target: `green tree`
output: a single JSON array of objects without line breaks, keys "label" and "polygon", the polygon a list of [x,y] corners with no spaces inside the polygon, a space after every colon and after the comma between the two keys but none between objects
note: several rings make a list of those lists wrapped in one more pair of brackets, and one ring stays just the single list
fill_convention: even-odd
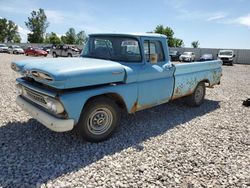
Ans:
[{"label": "green tree", "polygon": [[168,43],[169,47],[175,47],[175,41],[173,35],[174,37],[174,31],[169,27],[164,27],[163,25],[159,25],[155,28],[154,33],[156,33],[166,35],[168,39]]},{"label": "green tree", "polygon": [[83,45],[86,39],[86,36],[85,31],[80,31],[78,34],[77,32],[75,44],[82,45]]},{"label": "green tree", "polygon": [[0,20],[0,42],[20,42],[21,40],[20,36],[18,32],[18,27],[13,21],[5,19],[5,18],[1,19]]},{"label": "green tree", "polygon": [[0,19],[0,42],[5,42],[7,35],[7,27],[8,23],[7,19],[3,18],[4,19]]},{"label": "green tree", "polygon": [[174,47],[184,47],[184,43],[182,39],[174,38]]},{"label": "green tree", "polygon": [[200,44],[199,45],[199,41],[193,41],[191,44],[192,47],[194,48],[198,48]]},{"label": "green tree", "polygon": [[66,40],[66,44],[75,44],[76,40],[76,33],[74,28],[68,28],[70,29],[66,32],[65,36],[66,38],[65,37]]},{"label": "green tree", "polygon": [[26,27],[32,32],[28,34],[28,41],[32,43],[42,43],[44,38],[44,34],[46,33],[46,30],[49,25],[49,22],[47,21],[47,17],[43,9],[40,8],[38,11],[32,11],[31,13],[31,17],[28,17],[28,21],[26,23],[25,21]]},{"label": "green tree", "polygon": [[168,39],[168,43],[169,47],[183,47],[184,45],[184,43],[182,39],[179,39],[174,37],[174,33],[173,29],[169,27],[164,27],[163,25],[159,25],[155,27],[154,33],[156,33],[166,35]]},{"label": "green tree", "polygon": [[16,43],[20,43],[21,42],[21,38],[19,34],[16,34],[13,39],[13,42]]},{"label": "green tree", "polygon": [[55,34],[57,33],[52,32],[51,33],[47,33],[45,39],[45,43],[54,44],[60,44],[61,42],[60,38]]},{"label": "green tree", "polygon": [[66,44],[67,44],[67,37],[63,35],[61,37],[61,43]]}]

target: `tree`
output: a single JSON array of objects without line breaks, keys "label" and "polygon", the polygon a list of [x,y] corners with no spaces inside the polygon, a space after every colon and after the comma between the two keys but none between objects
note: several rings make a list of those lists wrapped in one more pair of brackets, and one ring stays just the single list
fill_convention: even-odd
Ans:
[{"label": "tree", "polygon": [[80,31],[76,36],[76,40],[75,44],[82,45],[83,45],[86,39],[86,36],[85,31]]},{"label": "tree", "polygon": [[162,25],[158,25],[154,31],[154,33],[158,33],[161,34],[166,35],[168,39],[168,43],[169,47],[183,47],[184,45],[184,43],[182,39],[175,38],[174,35],[174,31],[169,27],[165,27]]},{"label": "tree", "polygon": [[8,23],[7,19],[3,18],[4,19],[0,19],[0,42],[5,42],[5,41],[7,34],[7,27]]},{"label": "tree", "polygon": [[69,28],[69,29],[66,33],[65,35],[66,39],[65,37],[66,41],[66,44],[75,44],[76,40],[76,36],[75,29],[73,28]]},{"label": "tree", "polygon": [[40,8],[38,11],[32,11],[31,13],[31,17],[28,17],[28,21],[26,23],[25,21],[26,27],[32,32],[28,34],[28,41],[31,43],[42,43],[44,38],[44,34],[46,33],[46,30],[49,25],[49,22],[47,21],[47,17],[43,9]]},{"label": "tree", "polygon": [[169,27],[165,27],[165,29],[163,25],[158,25],[155,30],[154,32],[160,34],[166,35],[168,39],[168,43],[169,47],[174,47],[174,40],[173,35],[174,37],[174,31]]},{"label": "tree", "polygon": [[67,37],[63,35],[61,37],[61,43],[66,44],[67,44]]},{"label": "tree", "polygon": [[20,42],[21,40],[21,38],[18,32],[18,27],[13,21],[5,19],[5,18],[1,19],[0,20],[0,42]]},{"label": "tree", "polygon": [[192,47],[194,48],[198,48],[200,44],[199,45],[199,41],[193,41],[191,44]]},{"label": "tree", "polygon": [[60,44],[61,42],[60,38],[55,34],[57,33],[52,32],[51,33],[47,33],[45,39],[45,43],[54,44]]},{"label": "tree", "polygon": [[182,39],[174,38],[174,47],[184,47],[184,43]]}]

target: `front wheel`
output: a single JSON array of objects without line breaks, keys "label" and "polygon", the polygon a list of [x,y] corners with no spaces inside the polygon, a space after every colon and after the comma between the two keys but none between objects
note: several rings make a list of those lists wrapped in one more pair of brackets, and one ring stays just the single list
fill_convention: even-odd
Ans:
[{"label": "front wheel", "polygon": [[114,101],[108,98],[104,97],[100,97],[95,99],[94,99],[87,103],[82,112],[78,125],[77,125],[81,136],[86,140],[92,142],[99,142],[105,140],[111,136],[118,124],[119,123],[121,114],[120,109]]},{"label": "front wheel", "polygon": [[190,106],[196,107],[200,106],[203,102],[205,97],[206,89],[205,84],[204,82],[200,82],[197,86],[192,95],[187,97],[187,104]]}]

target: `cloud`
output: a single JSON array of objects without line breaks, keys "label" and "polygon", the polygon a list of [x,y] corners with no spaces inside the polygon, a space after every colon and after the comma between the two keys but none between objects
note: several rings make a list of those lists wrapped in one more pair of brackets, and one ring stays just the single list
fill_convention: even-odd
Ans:
[{"label": "cloud", "polygon": [[227,13],[223,12],[217,12],[219,13],[215,13],[207,18],[206,21],[211,21],[220,20],[227,17]]},{"label": "cloud", "polygon": [[235,18],[235,23],[237,23],[241,25],[246,26],[250,29],[250,14],[248,14],[248,15],[240,17],[236,19]]},{"label": "cloud", "polygon": [[30,31],[26,29],[25,29],[18,25],[18,31],[20,35],[22,40],[20,41],[23,42],[27,42],[27,34],[31,32]]}]

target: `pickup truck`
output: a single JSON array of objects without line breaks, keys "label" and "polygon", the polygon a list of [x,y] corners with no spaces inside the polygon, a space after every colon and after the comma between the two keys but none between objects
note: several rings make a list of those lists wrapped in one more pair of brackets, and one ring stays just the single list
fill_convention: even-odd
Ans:
[{"label": "pickup truck", "polygon": [[218,59],[222,60],[223,64],[228,64],[232,66],[233,66],[233,62],[235,57],[234,51],[232,50],[220,50],[218,54]]},{"label": "pickup truck", "polygon": [[134,113],[138,111],[162,104],[183,97],[185,97],[191,106],[198,106],[203,103],[205,94],[206,87],[212,87],[220,83],[220,79],[222,75],[222,61],[220,60],[190,63],[183,63],[174,65],[170,62],[169,51],[167,44],[167,39],[164,35],[156,34],[91,34],[79,58],[53,58],[22,60],[11,63],[11,68],[23,75],[16,80],[18,95],[16,101],[19,106],[40,122],[53,131],[62,132],[69,131],[76,127],[85,140],[92,142],[98,142],[106,139],[111,136],[120,121],[120,117],[122,112]]}]

